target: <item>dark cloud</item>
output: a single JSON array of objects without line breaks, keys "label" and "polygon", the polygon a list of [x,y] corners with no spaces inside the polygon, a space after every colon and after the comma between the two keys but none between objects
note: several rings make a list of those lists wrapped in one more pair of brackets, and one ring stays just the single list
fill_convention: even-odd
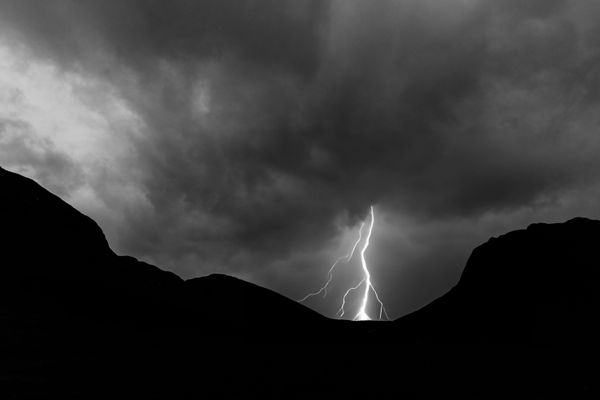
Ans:
[{"label": "dark cloud", "polygon": [[[430,298],[455,279],[471,247],[486,237],[543,215],[549,219],[560,215],[560,197],[598,181],[600,58],[595,6],[575,1],[460,0],[348,1],[67,1],[4,1],[0,7],[5,34],[29,47],[33,53],[72,71],[84,71],[109,82],[144,123],[143,133],[132,137],[131,163],[141,171],[139,185],[152,208],[126,216],[120,229],[118,248],[164,263],[183,274],[192,275],[216,269],[237,273],[294,295],[315,284],[332,255],[326,252],[343,230],[363,218],[372,203],[391,216],[412,215],[407,234],[431,243],[400,247],[390,258],[399,257],[407,282],[431,282],[425,296],[406,286],[399,296],[388,289],[388,296],[404,303],[395,312],[403,312]],[[446,241],[452,226],[462,228],[457,240]],[[503,216],[515,225],[497,223]],[[390,275],[389,283],[401,279]]]},{"label": "dark cloud", "polygon": [[178,0],[173,2],[136,0],[117,2],[59,0],[42,4],[34,0],[6,0],[2,4],[4,20],[16,35],[29,40],[39,52],[71,65],[80,63],[93,53],[104,50],[121,63],[127,63],[137,70],[146,68],[158,59],[194,63],[203,60],[233,57],[238,62],[247,63],[249,68],[257,64],[266,69],[284,68],[308,74],[316,65],[318,54],[317,35],[321,19],[326,13],[327,3],[318,1],[267,0],[258,2],[245,0],[201,1]]}]

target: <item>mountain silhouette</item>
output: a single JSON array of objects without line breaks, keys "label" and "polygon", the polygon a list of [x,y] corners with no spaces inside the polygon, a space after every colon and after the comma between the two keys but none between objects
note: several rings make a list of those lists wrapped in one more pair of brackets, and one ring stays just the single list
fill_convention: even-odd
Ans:
[{"label": "mountain silhouette", "polygon": [[[98,224],[31,180],[0,168],[1,257],[0,272],[0,384],[12,397],[48,397],[59,392],[64,397],[103,397],[117,390],[120,395],[163,397],[204,393],[214,397],[287,397],[301,393],[326,397],[389,396],[454,392],[489,393],[489,387],[504,382],[503,391],[525,382],[530,390],[572,391],[586,394],[594,389],[584,373],[562,374],[553,385],[538,386],[556,374],[548,357],[566,359],[574,357],[568,349],[595,349],[599,331],[596,323],[599,308],[597,246],[600,235],[600,221],[578,218],[559,224],[537,224],[491,239],[474,250],[457,285],[444,295],[416,312],[391,322],[356,322],[331,320],[282,295],[234,277],[216,274],[184,281],[176,275],[130,257],[114,254]],[[375,385],[350,385],[357,373],[360,381],[389,382]],[[507,367],[518,377],[500,379]],[[490,376],[473,365],[487,365]],[[465,373],[473,374],[468,382],[462,381]],[[400,379],[403,385],[389,385]]]},{"label": "mountain silhouette", "polygon": [[18,318],[43,318],[46,323],[54,319],[70,320],[77,318],[87,322],[115,323],[146,327],[202,327],[202,334],[241,334],[260,337],[282,334],[300,334],[309,326],[330,323],[328,319],[294,301],[269,290],[235,278],[217,274],[184,281],[176,275],[128,256],[117,256],[109,247],[104,235],[96,223],[31,180],[0,168],[2,227],[0,241],[3,246],[3,264],[0,272],[3,300],[11,302],[16,308],[6,312]]},{"label": "mountain silhouette", "polygon": [[476,343],[505,343],[538,345],[595,344],[600,333],[597,314],[600,309],[600,266],[598,262],[598,240],[600,236],[600,221],[581,218],[575,218],[564,223],[548,224],[536,223],[523,230],[514,231],[490,240],[476,248],[472,253],[457,285],[446,294],[420,310],[395,322],[395,327],[386,335],[397,336],[401,331],[406,339],[431,342]]}]

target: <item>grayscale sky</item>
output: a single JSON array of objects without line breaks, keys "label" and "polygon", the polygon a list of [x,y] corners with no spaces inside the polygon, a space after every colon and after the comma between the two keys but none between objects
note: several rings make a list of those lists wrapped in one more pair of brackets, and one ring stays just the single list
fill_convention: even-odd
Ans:
[{"label": "grayscale sky", "polygon": [[[600,2],[581,0],[383,0],[362,1],[242,0],[188,1],[0,0],[0,165],[33,178],[100,223],[114,251],[135,256],[188,278],[216,272],[232,274],[296,298],[319,288],[331,263],[351,247],[359,225],[374,204],[376,221],[368,257],[374,283],[391,316],[398,317],[444,293],[456,282],[472,248],[493,236],[539,221],[556,222],[579,216],[600,218]],[[311,299],[306,305],[333,317],[346,286],[361,279],[357,260],[339,267],[328,297]]]}]

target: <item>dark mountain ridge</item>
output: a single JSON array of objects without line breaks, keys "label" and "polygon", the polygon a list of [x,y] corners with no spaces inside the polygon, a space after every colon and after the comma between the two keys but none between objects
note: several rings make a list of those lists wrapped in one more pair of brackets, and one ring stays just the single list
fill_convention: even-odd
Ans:
[{"label": "dark mountain ridge", "polygon": [[[269,290],[235,278],[218,274],[184,281],[176,275],[128,256],[117,256],[110,248],[103,233],[95,222],[34,182],[17,174],[0,169],[2,224],[0,241],[3,245],[3,259],[0,274],[3,300],[20,305],[30,305],[39,311],[40,304],[51,305],[51,317],[79,318],[107,322],[116,321],[145,326],[190,327],[202,328],[202,334],[210,334],[212,328],[220,335],[226,334],[262,337],[311,336],[311,332],[359,325],[330,320],[294,301]],[[597,288],[600,283],[600,270],[595,259],[600,222],[583,218],[576,218],[561,224],[532,224],[527,229],[514,231],[488,241],[473,251],[458,284],[445,295],[414,313],[389,324],[370,324],[368,329],[356,328],[352,332],[367,332],[375,338],[467,343],[491,342],[506,343],[551,343],[574,338],[591,338],[597,333],[594,315],[600,304]]]},{"label": "dark mountain ridge", "polygon": [[446,294],[418,311],[395,322],[394,333],[385,333],[391,335],[401,332],[414,340],[447,343],[506,343],[548,345],[583,344],[595,344],[599,333],[598,312],[600,308],[600,267],[597,258],[600,221],[583,218],[574,218],[564,223],[548,224],[538,223],[530,225],[527,229],[514,231],[492,239],[473,250],[457,285]]},{"label": "dark mountain ridge", "polygon": [[[564,350],[572,346],[595,347],[599,331],[596,325],[599,310],[597,240],[600,235],[600,222],[579,217],[561,224],[535,224],[490,240],[473,250],[458,284],[443,296],[418,311],[390,323],[358,323],[328,319],[298,303],[272,291],[226,275],[213,275],[184,281],[176,275],[130,257],[115,255],[97,224],[31,180],[0,168],[0,242],[3,248],[0,263],[0,347],[5,365],[0,364],[0,384],[8,382],[13,394],[46,394],[55,389],[56,375],[67,374],[78,382],[66,392],[90,397],[89,385],[99,385],[95,379],[110,370],[137,395],[141,383],[153,376],[162,390],[148,389],[152,394],[187,393],[196,389],[181,380],[202,372],[207,392],[264,395],[266,386],[279,396],[298,384],[297,377],[309,374],[301,380],[310,393],[342,389],[329,383],[343,378],[345,370],[355,368],[371,379],[396,379],[396,372],[405,377],[408,386],[392,390],[394,394],[423,390],[431,376],[451,384],[461,369],[418,374],[430,360],[451,349],[447,344],[477,346],[548,346]],[[382,364],[383,353],[408,363],[388,371],[364,370],[365,363]],[[387,394],[389,387],[380,391],[364,387],[343,394]],[[232,375],[239,386],[223,383]],[[484,378],[476,389],[485,391],[487,382]],[[323,372],[327,360],[333,364]],[[366,346],[371,351],[355,351]],[[539,363],[538,370],[548,373]]]},{"label": "dark mountain ridge", "polygon": [[[95,222],[31,180],[0,168],[2,224],[0,236],[4,254],[0,274],[3,299],[17,305],[16,314],[27,317],[26,311],[17,308],[30,306],[39,312],[41,304],[51,305],[48,318],[75,318],[106,322],[115,322],[154,327],[202,327],[202,334],[211,334],[211,326],[215,334],[238,333],[253,336],[279,334],[286,330],[293,334],[304,330],[302,326],[329,322],[326,318],[303,306],[274,292],[232,277],[216,275],[184,281],[176,275],[128,256],[117,256],[110,248],[101,230]],[[258,313],[251,310],[266,310]]]}]

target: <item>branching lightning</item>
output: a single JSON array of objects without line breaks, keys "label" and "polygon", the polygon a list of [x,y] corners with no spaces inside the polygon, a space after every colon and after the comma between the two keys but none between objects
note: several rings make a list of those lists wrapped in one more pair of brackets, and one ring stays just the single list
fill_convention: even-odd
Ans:
[{"label": "branching lightning", "polygon": [[364,225],[363,221],[359,230],[359,236],[352,249],[350,253],[339,258],[334,263],[329,270],[328,274],[328,278],[325,284],[316,292],[310,293],[303,298],[298,301],[302,302],[313,296],[315,296],[321,293],[324,293],[323,297],[325,297],[327,293],[327,288],[331,282],[333,278],[333,271],[338,264],[343,260],[346,260],[346,263],[350,261],[352,258],[356,249],[362,238],[362,232]]},{"label": "branching lightning", "polygon": [[340,319],[344,316],[345,312],[345,308],[346,298],[351,291],[358,289],[362,284],[365,280],[364,281],[364,277],[358,284],[348,289],[345,293],[342,300],[342,304],[340,308],[336,314]]},{"label": "branching lightning", "polygon": [[[369,297],[371,291],[372,291],[379,305],[379,321],[385,315],[385,319],[390,319],[380,298],[371,281],[371,276],[366,259],[365,254],[369,246],[372,233],[375,221],[374,214],[374,209],[372,205],[370,208],[370,221],[367,234],[360,252],[360,258],[363,275],[363,278],[356,285],[349,288],[343,296],[341,306],[336,315],[340,320],[345,314],[345,309],[347,297],[352,291],[356,290],[364,284],[364,290],[359,309],[353,319],[354,321],[361,320],[372,320],[367,312]],[[323,293],[324,298],[327,294],[327,289],[333,279],[333,272],[337,265],[343,261],[346,263],[350,262],[353,257],[356,250],[362,239],[363,229],[367,223],[362,222],[359,231],[359,236],[349,253],[337,259],[329,269],[326,283],[317,291],[309,294],[298,301],[303,302],[309,298]]]}]

